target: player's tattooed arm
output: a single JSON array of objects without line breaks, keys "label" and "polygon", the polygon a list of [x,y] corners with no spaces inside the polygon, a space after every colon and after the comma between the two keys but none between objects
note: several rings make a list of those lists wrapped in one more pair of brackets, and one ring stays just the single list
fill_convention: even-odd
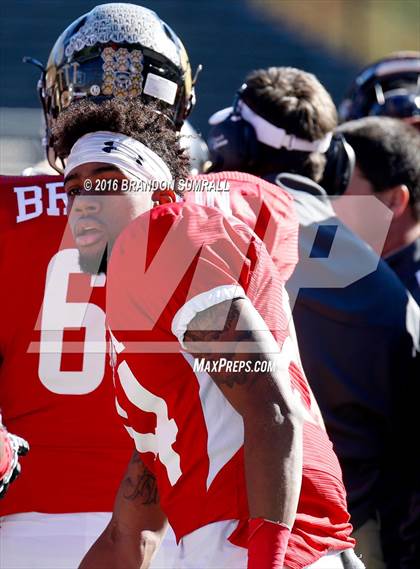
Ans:
[{"label": "player's tattooed arm", "polygon": [[[300,491],[302,473],[303,419],[302,411],[293,394],[288,373],[288,364],[285,360],[276,341],[251,303],[246,298],[223,302],[197,314],[188,327],[183,339],[185,347],[196,358],[203,358],[211,363],[207,367],[210,375],[231,404],[242,417],[244,422],[244,444],[247,491],[251,517],[260,517],[284,523],[291,527],[294,522]],[[233,362],[231,367],[219,365],[222,359]],[[242,362],[249,365],[244,369]],[[257,371],[262,368],[270,371]]]},{"label": "player's tattooed arm", "polygon": [[118,491],[111,520],[107,527],[88,552],[80,565],[79,569],[140,569],[147,569],[155,551],[159,546],[167,528],[167,519],[160,508],[157,483],[154,475],[143,463],[138,452],[134,451]]},{"label": "player's tattooed arm", "polygon": [[122,482],[121,489],[123,499],[135,502],[145,506],[156,504],[159,502],[157,483],[155,475],[144,465],[140,458],[139,453],[134,452],[131,459],[129,468]]},{"label": "player's tattooed arm", "polygon": [[[245,329],[240,318],[244,303],[242,299],[235,299],[231,301],[222,302],[208,309],[198,313],[190,323],[184,336],[184,343],[196,358],[202,358],[206,361],[210,361],[215,364],[209,367],[213,370],[211,376],[220,387],[223,383],[231,388],[235,383],[242,384],[246,382],[252,382],[261,377],[261,373],[253,372],[256,368],[255,363],[265,359],[264,354],[259,353],[258,346],[255,342],[256,338],[256,331]],[[248,373],[232,372],[246,366],[240,362],[248,363]],[[225,359],[232,363],[224,364]]]}]

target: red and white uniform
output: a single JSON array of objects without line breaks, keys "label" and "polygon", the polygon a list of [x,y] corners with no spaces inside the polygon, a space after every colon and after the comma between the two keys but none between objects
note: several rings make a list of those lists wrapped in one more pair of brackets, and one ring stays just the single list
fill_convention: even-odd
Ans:
[{"label": "red and white uniform", "polygon": [[145,463],[157,476],[162,508],[166,513],[178,539],[206,525],[225,520],[247,521],[249,516],[245,485],[243,455],[243,421],[218,389],[206,371],[194,372],[194,358],[182,349],[182,338],[188,324],[197,313],[225,300],[242,297],[250,300],[282,348],[284,378],[299,399],[307,417],[304,430],[304,460],[302,490],[285,564],[292,569],[307,567],[329,551],[352,547],[351,530],[339,465],[331,444],[318,418],[318,410],[300,366],[296,345],[288,326],[289,317],[282,280],[261,241],[243,224],[234,218],[224,217],[215,209],[188,203],[179,203],[158,207],[133,221],[115,243],[109,267],[107,290],[107,317],[112,336],[117,402],[117,409]]},{"label": "red and white uniform", "polygon": [[185,191],[182,198],[187,202],[193,202],[198,204],[217,207],[227,215],[232,214],[251,228],[263,242],[274,262],[282,282],[286,282],[291,275],[298,261],[298,233],[299,223],[294,207],[294,200],[288,192],[279,187],[251,174],[240,172],[221,172],[197,176],[191,179],[199,184],[196,191]]},{"label": "red and white uniform", "polygon": [[[0,503],[1,540],[0,547],[0,566],[20,566],[17,560],[6,559],[9,546],[4,540],[11,521],[18,525],[16,515],[26,512],[61,514],[89,512],[111,512],[117,488],[127,465],[132,448],[131,443],[115,414],[113,388],[107,360],[107,347],[105,337],[105,276],[92,277],[81,273],[78,263],[78,253],[66,229],[67,221],[62,181],[59,177],[38,176],[34,177],[0,177],[0,405],[4,423],[10,431],[30,441],[31,450],[22,463],[22,473]],[[69,546],[75,548],[75,532],[84,530],[75,523],[61,532],[73,535],[73,542],[69,540]],[[46,569],[48,552],[37,549],[40,565]],[[28,548],[27,534],[20,532],[21,549]],[[65,554],[62,550],[56,552],[62,559]],[[38,518],[33,523],[43,527]],[[15,543],[14,556],[19,554]]]}]

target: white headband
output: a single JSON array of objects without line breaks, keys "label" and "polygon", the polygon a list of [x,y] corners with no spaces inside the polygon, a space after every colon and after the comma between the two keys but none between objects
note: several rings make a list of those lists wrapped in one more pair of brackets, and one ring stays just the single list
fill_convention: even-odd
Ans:
[{"label": "white headband", "polygon": [[65,177],[75,168],[85,163],[96,162],[111,164],[119,168],[128,178],[143,181],[147,183],[154,181],[164,182],[168,184],[172,184],[172,176],[167,165],[157,154],[135,139],[118,133],[103,131],[85,134],[74,144],[68,157],[64,173]]},{"label": "white headband", "polygon": [[[330,145],[333,133],[329,133],[319,140],[311,141],[300,138],[286,132],[286,130],[272,124],[257,114],[240,99],[238,102],[238,108],[243,119],[250,123],[254,127],[257,138],[260,142],[277,149],[284,147],[288,150],[294,150],[306,152],[313,152],[326,153]],[[208,121],[212,125],[218,124],[227,118],[233,111],[233,106],[213,114]]]}]

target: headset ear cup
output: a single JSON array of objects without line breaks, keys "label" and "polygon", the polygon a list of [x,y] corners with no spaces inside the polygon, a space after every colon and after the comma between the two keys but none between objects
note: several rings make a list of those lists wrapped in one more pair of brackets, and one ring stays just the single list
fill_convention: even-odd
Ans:
[{"label": "headset ear cup", "polygon": [[355,152],[352,146],[348,143],[342,134],[342,140],[344,161],[342,177],[342,189],[341,193],[344,193],[349,185],[353,174],[356,163],[356,157]]},{"label": "headset ear cup", "polygon": [[326,164],[322,180],[320,181],[320,185],[324,188],[329,195],[340,195],[344,193],[350,181],[355,165],[355,154],[353,149],[345,139],[343,135],[339,133],[334,133],[330,146],[326,154]]},{"label": "headset ear cup", "polygon": [[256,153],[257,141],[254,128],[236,114],[232,114],[223,121],[210,129],[207,142],[209,147],[210,157],[212,164],[211,171],[247,171],[248,167],[256,160]]}]

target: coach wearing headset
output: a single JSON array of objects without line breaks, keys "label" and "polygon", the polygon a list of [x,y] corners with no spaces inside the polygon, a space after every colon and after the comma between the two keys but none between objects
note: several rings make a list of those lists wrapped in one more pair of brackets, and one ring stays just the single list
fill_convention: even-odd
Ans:
[{"label": "coach wearing headset", "polygon": [[[418,331],[406,323],[419,321],[418,307],[407,303],[407,293],[395,275],[371,249],[338,220],[331,205],[331,195],[341,195],[348,185],[354,165],[354,153],[341,134],[333,134],[337,121],[336,109],[329,94],[313,75],[297,69],[285,67],[273,67],[251,72],[237,94],[233,106],[210,117],[209,145],[214,171],[238,170],[254,174],[285,188],[293,195],[300,224],[299,263],[288,285],[304,368],[322,410],[325,422],[342,466],[355,533],[365,565],[371,569],[400,568],[401,547],[398,528],[408,509],[407,487],[412,453],[405,452],[404,441],[411,430],[409,406],[414,388],[414,355],[418,347]],[[389,544],[388,549],[381,547],[381,541]]]}]

